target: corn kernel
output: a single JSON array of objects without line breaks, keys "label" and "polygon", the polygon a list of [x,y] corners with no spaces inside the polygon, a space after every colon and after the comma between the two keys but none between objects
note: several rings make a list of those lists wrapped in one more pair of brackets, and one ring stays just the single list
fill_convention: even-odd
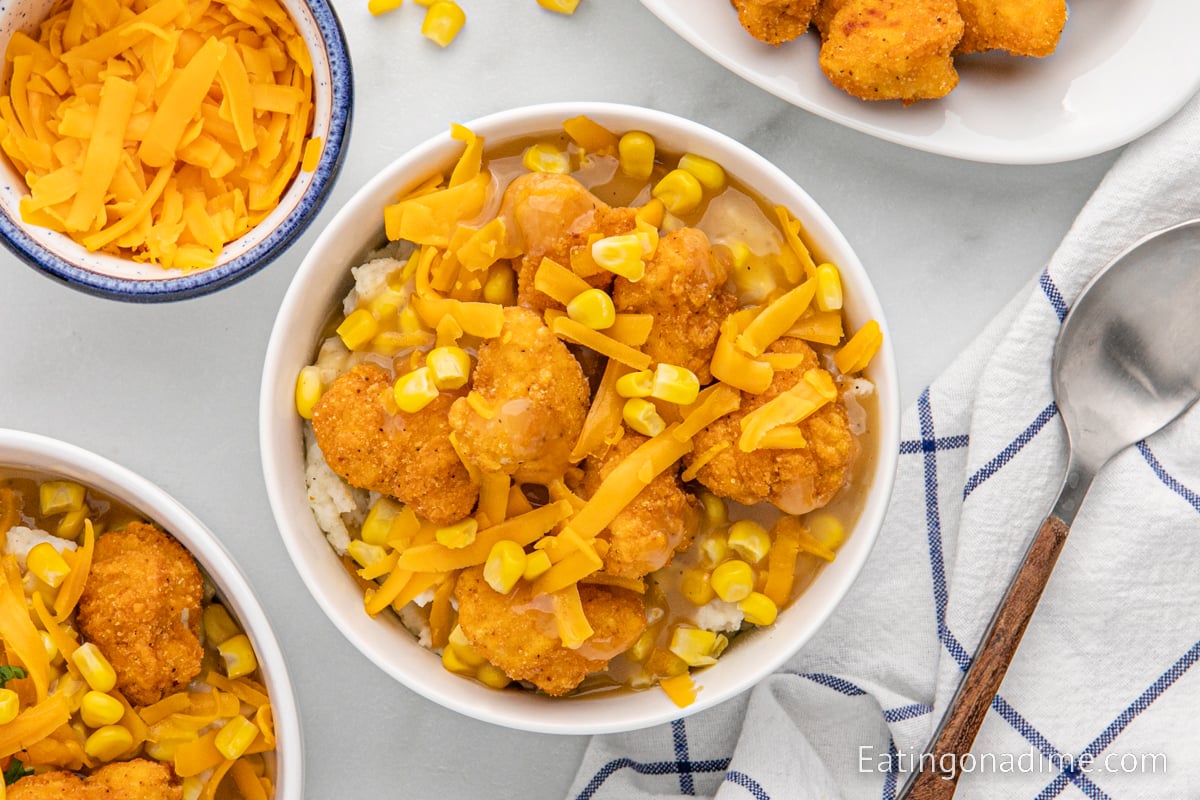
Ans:
[{"label": "corn kernel", "polygon": [[471,370],[471,359],[467,352],[461,348],[455,347],[437,347],[430,351],[426,358],[426,363],[431,371],[434,385],[441,390],[454,390],[462,387],[468,382]]},{"label": "corn kernel", "polygon": [[642,242],[635,233],[604,237],[591,244],[590,254],[595,264],[602,268],[634,282],[639,281],[644,276],[645,264],[642,258]]},{"label": "corn kernel", "polygon": [[493,545],[485,563],[483,574],[485,580],[492,589],[501,594],[508,594],[524,574],[526,555],[520,544],[510,540],[500,540]]},{"label": "corn kernel", "polygon": [[377,16],[392,10],[399,8],[402,4],[402,0],[368,0],[368,10],[373,16]]},{"label": "corn kernel", "polygon": [[[723,500],[708,492],[702,492],[699,497],[704,524],[709,528],[714,528],[725,523],[727,519],[727,508]],[[725,557],[722,551],[721,557],[713,563],[717,563]]]},{"label": "corn kernel", "polygon": [[450,647],[454,649],[459,660],[473,670],[487,662],[475,649],[459,626],[457,624],[449,635],[448,639]]},{"label": "corn kernel", "polygon": [[754,590],[754,574],[751,566],[744,561],[733,559],[724,562],[715,567],[712,573],[711,582],[713,589],[719,598],[728,602],[737,602],[745,598]]},{"label": "corn kernel", "polygon": [[84,487],[77,483],[69,481],[48,481],[40,484],[39,491],[40,509],[42,515],[51,515],[67,511],[77,510],[83,506],[85,491]]},{"label": "corn kernel", "polygon": [[319,367],[309,365],[303,368],[298,373],[295,390],[295,400],[298,413],[304,419],[311,419],[314,407],[322,395],[322,386]]},{"label": "corn kernel", "polygon": [[616,390],[619,395],[626,398],[645,398],[651,395],[654,385],[654,373],[649,370],[644,370],[637,372],[629,373],[620,377],[616,383]]},{"label": "corn kernel", "polygon": [[484,663],[477,671],[475,675],[476,679],[488,686],[497,689],[503,689],[511,683],[511,678],[499,668],[489,663]]},{"label": "corn kernel", "polygon": [[108,694],[92,690],[87,692],[82,699],[80,709],[81,716],[85,724],[93,728],[98,728],[118,723],[124,715],[125,711],[124,706],[115,698]]},{"label": "corn kernel", "polygon": [[825,311],[841,310],[843,303],[843,295],[842,284],[839,271],[833,264],[823,263],[816,268],[817,287],[814,299],[819,310]]},{"label": "corn kernel", "polygon": [[254,672],[258,666],[256,656],[249,638],[244,634],[239,634],[218,645],[218,651],[224,662],[227,677],[234,679],[248,675]]},{"label": "corn kernel", "polygon": [[763,526],[751,520],[741,520],[732,524],[728,532],[728,543],[731,549],[747,562],[751,564],[756,564],[767,554],[771,545],[770,535]]},{"label": "corn kernel", "polygon": [[683,573],[680,587],[683,594],[691,603],[698,607],[707,604],[716,596],[711,584],[711,575],[707,570],[699,569],[689,569]]},{"label": "corn kernel", "polygon": [[488,275],[483,287],[483,299],[487,302],[506,306],[515,304],[515,274],[512,268],[506,264],[495,264],[489,270]]},{"label": "corn kernel", "polygon": [[86,740],[84,744],[84,752],[89,756],[98,761],[105,762],[114,761],[133,747],[133,737],[129,730],[119,725],[106,725],[93,732]]},{"label": "corn kernel", "polygon": [[352,539],[347,547],[348,553],[354,561],[364,568],[368,567],[384,559],[388,552],[381,546],[368,543],[359,539]]},{"label": "corn kernel", "polygon": [[437,542],[448,548],[457,549],[465,547],[474,542],[478,529],[478,522],[473,518],[467,518],[457,523],[439,528],[434,532]]},{"label": "corn kernel", "polygon": [[406,306],[398,313],[398,326],[400,331],[404,333],[410,333],[425,332],[428,330],[421,320],[415,309],[410,306]]},{"label": "corn kernel", "polygon": [[729,549],[726,534],[722,532],[714,532],[704,537],[700,544],[700,551],[702,563],[709,566],[714,566],[721,563],[728,557]]},{"label": "corn kernel", "polygon": [[637,432],[650,437],[656,436],[664,430],[666,425],[653,403],[641,398],[631,398],[625,402],[623,409],[623,419],[629,427]]},{"label": "corn kernel", "polygon": [[522,164],[531,172],[565,174],[570,171],[570,162],[568,154],[551,144],[547,143],[537,143],[526,149],[522,158]]},{"label": "corn kernel", "polygon": [[685,214],[697,208],[701,202],[703,194],[701,184],[693,174],[681,169],[675,169],[663,177],[653,188],[651,192],[652,196],[661,200],[669,213],[676,215]]},{"label": "corn kernel", "polygon": [[0,688],[0,725],[5,725],[13,721],[18,716],[20,703],[18,694],[12,689],[4,688]]},{"label": "corn kernel", "polygon": [[107,659],[95,644],[88,642],[77,648],[72,654],[71,658],[80,674],[91,688],[97,691],[108,692],[114,688],[116,681],[116,674],[114,669]]},{"label": "corn kernel", "polygon": [[451,0],[438,0],[428,7],[421,28],[421,34],[442,47],[446,47],[456,37],[466,21],[465,13],[459,5]]},{"label": "corn kernel", "polygon": [[584,291],[577,295],[566,306],[568,317],[594,330],[603,330],[611,327],[616,319],[615,307],[611,298],[603,289],[593,288]]},{"label": "corn kernel", "polygon": [[259,734],[259,729],[255,724],[245,717],[240,715],[232,718],[218,731],[213,741],[214,746],[226,759],[233,760],[241,757]]},{"label": "corn kernel", "polygon": [[678,167],[695,177],[701,186],[708,192],[717,192],[725,186],[726,176],[722,167],[714,161],[692,153],[688,153],[679,158]]},{"label": "corn kernel", "polygon": [[524,569],[522,577],[528,581],[532,581],[539,577],[549,569],[552,565],[548,554],[543,550],[535,550],[534,552],[527,555]]},{"label": "corn kernel", "polygon": [[761,592],[753,592],[738,603],[739,608],[743,613],[745,621],[755,625],[764,626],[773,624],[778,614],[778,608],[774,601]]},{"label": "corn kernel", "polygon": [[569,15],[574,13],[579,3],[579,0],[537,0],[538,4],[543,8],[553,11]]},{"label": "corn kernel", "polygon": [[438,397],[439,391],[434,381],[433,372],[429,365],[414,370],[398,378],[395,383],[393,393],[396,404],[403,411],[410,413],[417,413]]},{"label": "corn kernel", "polygon": [[45,631],[39,631],[39,635],[41,639],[48,661],[53,662],[59,653],[57,646],[51,636]]},{"label": "corn kernel", "polygon": [[657,638],[657,631],[648,628],[626,652],[627,657],[636,662],[644,661],[649,655],[653,649]]},{"label": "corn kernel", "polygon": [[382,322],[397,316],[402,308],[406,307],[407,294],[394,288],[387,286],[381,291],[368,303],[367,307],[375,318]]},{"label": "corn kernel", "polygon": [[683,626],[678,626],[672,634],[669,650],[686,664],[693,667],[710,665],[716,663],[717,658],[729,643],[724,635],[702,629]]},{"label": "corn kernel", "polygon": [[699,392],[699,382],[697,377],[690,369],[670,364],[660,363],[656,366],[651,396],[656,398],[681,405],[689,405],[695,402]]},{"label": "corn kernel", "polygon": [[224,606],[218,603],[211,603],[204,608],[202,616],[202,626],[207,644],[217,646],[242,632],[240,628]]},{"label": "corn kernel", "polygon": [[377,321],[370,311],[364,308],[359,308],[346,317],[336,330],[344,345],[352,351],[359,350],[371,340],[378,332],[379,326]]},{"label": "corn kernel", "polygon": [[61,518],[55,530],[55,535],[65,539],[77,540],[84,527],[84,523],[90,513],[90,509],[86,505],[79,509],[68,511]]},{"label": "corn kernel", "polygon": [[26,557],[26,563],[30,572],[49,587],[56,588],[60,585],[70,571],[70,567],[56,548],[48,542],[41,542],[30,549]]},{"label": "corn kernel", "polygon": [[622,136],[618,143],[619,162],[622,173],[638,180],[648,180],[653,170],[656,148],[654,140],[649,134],[639,131],[629,131]]},{"label": "corn kernel", "polygon": [[809,532],[821,545],[831,550],[835,550],[843,544],[846,537],[844,525],[839,519],[829,512],[819,512],[810,514],[804,519]]},{"label": "corn kernel", "polygon": [[[205,782],[200,776],[187,776],[182,781],[182,800],[200,800],[205,787]],[[420,2],[420,0],[415,1]]]},{"label": "corn kernel", "polygon": [[443,649],[441,656],[443,666],[446,670],[456,674],[467,675],[475,675],[476,668],[464,663],[460,657],[457,649],[447,644]]}]

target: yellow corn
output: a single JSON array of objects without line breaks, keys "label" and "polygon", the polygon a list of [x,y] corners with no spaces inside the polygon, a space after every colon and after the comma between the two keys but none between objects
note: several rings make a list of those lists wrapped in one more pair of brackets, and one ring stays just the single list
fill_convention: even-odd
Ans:
[{"label": "yellow corn", "polygon": [[688,153],[681,157],[678,163],[678,167],[694,176],[703,188],[710,192],[716,192],[724,187],[726,180],[725,172],[719,164],[707,158],[692,153]]},{"label": "yellow corn", "polygon": [[817,512],[807,516],[805,520],[809,533],[823,546],[832,551],[837,549],[844,542],[846,537],[844,525],[838,518],[828,512]]},{"label": "yellow corn", "polygon": [[461,7],[452,0],[438,0],[428,7],[421,28],[421,34],[442,47],[446,47],[457,35],[465,23],[466,19],[465,14]]},{"label": "yellow corn", "polygon": [[428,366],[424,366],[407,373],[396,380],[393,391],[396,404],[403,411],[410,413],[417,413],[438,397],[439,391],[435,383],[432,369]]},{"label": "yellow corn", "polygon": [[133,737],[129,730],[119,725],[106,725],[93,732],[86,740],[84,744],[84,752],[93,759],[103,762],[114,761],[133,747]]},{"label": "yellow corn", "polygon": [[399,502],[386,497],[380,497],[370,509],[360,529],[360,537],[365,543],[382,546],[387,543],[391,536],[393,524],[404,508]]},{"label": "yellow corn", "polygon": [[697,377],[690,369],[666,363],[659,363],[656,367],[651,395],[656,398],[681,405],[689,405],[695,402],[699,391],[699,382]]},{"label": "yellow corn", "polygon": [[373,314],[365,308],[359,308],[354,311],[343,320],[336,330],[344,345],[352,351],[360,349],[369,342],[378,333],[379,325]]},{"label": "yellow corn", "polygon": [[761,592],[753,592],[738,603],[739,609],[743,612],[744,620],[752,624],[762,626],[771,625],[776,620],[778,613],[778,608],[774,601]]},{"label": "yellow corn", "polygon": [[303,367],[298,373],[295,391],[295,400],[298,413],[303,419],[311,419],[314,407],[321,397],[322,387],[320,376],[320,370],[315,366],[310,366]]},{"label": "yellow corn", "polygon": [[[702,492],[699,496],[704,523],[707,527],[712,528],[724,524],[727,519],[727,508],[723,500],[708,492]],[[719,560],[724,559],[724,552]]]},{"label": "yellow corn", "polygon": [[709,602],[716,596],[711,584],[711,575],[708,571],[701,569],[689,569],[683,573],[681,581],[681,590],[684,596],[692,603],[697,606],[702,606]]},{"label": "yellow corn", "polygon": [[843,304],[843,295],[842,284],[839,271],[833,264],[823,263],[817,267],[817,288],[815,296],[816,305],[820,311],[832,311],[841,309]]},{"label": "yellow corn", "polygon": [[656,149],[655,142],[649,134],[639,131],[631,131],[626,133],[620,138],[618,146],[620,168],[623,173],[638,180],[648,180],[653,170]]},{"label": "yellow corn", "polygon": [[258,667],[256,656],[249,638],[244,634],[239,634],[221,643],[218,647],[218,652],[224,662],[227,677],[234,679],[252,674]]},{"label": "yellow corn", "polygon": [[426,332],[426,327],[413,307],[407,305],[398,313],[398,322],[399,330],[404,333],[409,333]]},{"label": "yellow corn", "polygon": [[448,644],[443,650],[441,655],[443,666],[446,670],[456,674],[469,675],[475,675],[476,668],[465,663],[461,658],[458,649]]},{"label": "yellow corn", "polygon": [[601,238],[592,244],[590,251],[593,261],[602,268],[634,282],[639,281],[644,276],[645,264],[642,258],[642,243],[636,234],[623,234]]},{"label": "yellow corn", "polygon": [[13,721],[18,716],[20,703],[18,694],[12,689],[4,688],[0,688],[0,725],[5,725]]},{"label": "yellow corn", "polygon": [[65,539],[77,540],[82,531],[84,522],[90,513],[89,507],[85,505],[81,508],[66,512],[60,520],[55,530],[56,535]]},{"label": "yellow corn", "polygon": [[116,681],[116,674],[114,669],[107,659],[95,644],[88,642],[77,648],[72,654],[71,658],[80,674],[91,688],[97,691],[106,692],[110,691],[114,688]]},{"label": "yellow corn", "polygon": [[548,554],[543,550],[535,550],[534,552],[527,555],[522,577],[528,581],[532,581],[544,574],[552,565]]},{"label": "yellow corn", "polygon": [[498,667],[489,663],[486,663],[479,667],[475,675],[476,679],[488,686],[497,689],[502,689],[511,683],[511,678]]},{"label": "yellow corn", "polygon": [[115,698],[108,694],[92,690],[87,692],[83,697],[80,707],[80,714],[85,724],[93,728],[100,728],[118,723],[124,715],[125,711],[124,706]]},{"label": "yellow corn", "polygon": [[574,13],[579,3],[579,0],[537,0],[538,4],[543,8],[553,11],[569,15]]},{"label": "yellow corn", "polygon": [[46,654],[48,661],[53,662],[58,655],[59,651],[52,637],[45,631],[38,631],[43,644],[43,648]]},{"label": "yellow corn", "polygon": [[640,662],[644,660],[648,657],[654,646],[657,638],[657,631],[653,629],[647,629],[643,633],[633,645],[626,651],[625,655],[633,661]]},{"label": "yellow corn", "polygon": [[611,297],[603,289],[593,288],[584,291],[577,295],[566,306],[568,317],[594,330],[603,330],[612,327],[616,319],[615,307]]},{"label": "yellow corn", "polygon": [[750,565],[744,561],[733,559],[724,562],[715,567],[712,573],[711,582],[713,589],[719,598],[728,602],[737,602],[749,596],[754,587],[754,574]]},{"label": "yellow corn", "polygon": [[756,522],[749,520],[741,520],[732,524],[728,532],[728,543],[731,549],[747,562],[751,564],[756,564],[767,554],[771,545],[770,535],[764,527]]},{"label": "yellow corn", "polygon": [[471,359],[467,352],[461,348],[455,347],[437,347],[429,352],[426,359],[426,364],[431,371],[434,385],[440,390],[454,390],[462,387],[469,380],[471,368]]},{"label": "yellow corn", "polygon": [[437,542],[448,548],[457,549],[466,547],[475,541],[479,523],[473,518],[468,518],[456,523],[436,529],[435,536]]},{"label": "yellow corn", "polygon": [[493,590],[501,594],[508,594],[522,577],[526,563],[526,554],[520,545],[510,540],[500,540],[493,545],[485,563],[483,574],[485,580]]},{"label": "yellow corn", "polygon": [[368,303],[367,307],[377,320],[387,320],[399,314],[400,310],[406,306],[406,294],[394,288],[387,286]]},{"label": "yellow corn", "polygon": [[689,666],[706,666],[716,663],[717,658],[728,643],[725,636],[711,631],[679,625],[672,634],[669,650]]},{"label": "yellow corn", "polygon": [[460,627],[456,625],[448,635],[449,646],[456,650],[458,656],[463,663],[475,669],[487,662],[475,649]]},{"label": "yellow corn", "polygon": [[626,398],[640,398],[649,397],[653,391],[654,381],[654,373],[649,370],[643,370],[622,375],[616,382],[616,390],[619,395]]},{"label": "yellow corn", "polygon": [[[199,776],[186,776],[182,781],[182,800],[200,800],[205,787],[205,781]],[[420,0],[416,0],[419,4]]]},{"label": "yellow corn", "polygon": [[202,625],[207,644],[216,646],[241,633],[240,628],[224,606],[218,603],[211,603],[204,608],[202,616]]},{"label": "yellow corn", "polygon": [[483,287],[483,299],[487,302],[506,306],[515,304],[515,274],[512,268],[506,264],[496,264],[491,267]]},{"label": "yellow corn", "polygon": [[669,212],[676,215],[685,214],[697,208],[702,200],[703,193],[701,185],[697,178],[689,172],[676,168],[663,177],[652,189],[652,196],[661,200]]},{"label": "yellow corn", "polygon": [[700,553],[704,564],[712,566],[719,564],[727,558],[729,551],[726,535],[722,532],[715,532],[704,537],[700,544]]},{"label": "yellow corn", "polygon": [[46,481],[39,486],[40,513],[45,516],[80,509],[84,504],[85,490],[83,486],[77,483],[69,481]]},{"label": "yellow corn", "polygon": [[368,543],[358,539],[350,540],[347,550],[354,561],[364,568],[368,567],[385,558],[387,554],[386,550],[381,546]]},{"label": "yellow corn", "polygon": [[26,557],[26,563],[29,571],[44,583],[52,588],[57,588],[62,582],[70,571],[70,567],[55,547],[48,542],[41,542],[30,549]]},{"label": "yellow corn", "polygon": [[240,758],[254,741],[259,732],[258,727],[246,717],[238,715],[232,718],[219,730],[214,738],[213,743],[216,748],[226,759],[233,760]]},{"label": "yellow corn", "polygon": [[399,8],[402,4],[402,0],[368,0],[368,10],[372,15],[377,16],[389,11]]},{"label": "yellow corn", "polygon": [[570,171],[570,163],[568,154],[553,145],[548,143],[539,143],[531,146],[525,150],[522,159],[523,166],[531,172],[566,174]]},{"label": "yellow corn", "polygon": [[653,403],[641,398],[631,398],[625,402],[622,413],[624,421],[631,428],[637,432],[650,437],[656,436],[664,430],[666,425]]}]

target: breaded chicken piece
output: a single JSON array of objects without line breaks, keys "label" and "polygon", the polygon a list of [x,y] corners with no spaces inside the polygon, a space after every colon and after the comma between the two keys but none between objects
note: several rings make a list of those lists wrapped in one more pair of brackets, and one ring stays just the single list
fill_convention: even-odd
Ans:
[{"label": "breaded chicken piece", "polygon": [[577,650],[565,648],[558,637],[550,596],[531,597],[529,583],[522,580],[510,595],[497,594],[484,580],[482,566],[460,572],[455,589],[458,606],[458,622],[464,634],[480,654],[515,680],[529,681],[549,695],[562,696],[578,685],[588,674],[604,669],[611,658],[633,645],[646,627],[645,607],[642,597],[628,590],[598,585],[579,585],[582,608],[595,633]]},{"label": "breaded chicken piece", "polygon": [[547,327],[537,313],[517,306],[504,308],[504,322],[500,335],[485,342],[480,348],[471,389],[493,413],[486,418],[464,397],[453,402],[448,419],[464,458],[484,472],[504,472],[524,483],[544,483],[560,477],[569,465],[568,456],[579,435],[589,404],[589,385],[578,362],[562,342]]},{"label": "breaded chicken piece", "polygon": [[[677,470],[667,470],[657,476],[617,516],[599,537],[608,541],[609,548],[604,558],[604,571],[621,577],[638,578],[669,564],[675,553],[686,550],[695,535],[699,520],[699,501],[683,487],[677,476]],[[589,458],[585,464],[580,493],[584,499],[590,498],[616,466],[648,439],[636,433],[627,432],[603,458]]]},{"label": "breaded chicken piece", "polygon": [[918,100],[940,98],[950,92],[959,82],[951,55],[963,35],[963,22],[955,0],[841,0],[833,18],[818,15],[824,38],[819,57],[820,68],[832,83],[850,94],[865,100],[901,100],[906,106]]},{"label": "breaded chicken piece", "polygon": [[702,385],[712,380],[709,367],[722,321],[737,308],[736,296],[726,288],[728,269],[720,259],[714,258],[706,235],[696,228],[680,228],[661,237],[654,255],[647,263],[644,277],[635,283],[620,277],[615,281],[612,294],[616,309],[621,312],[649,313],[655,318],[649,338],[642,349],[656,362],[664,362],[686,367],[696,374]]},{"label": "breaded chicken piece", "polygon": [[460,393],[443,392],[420,411],[389,413],[383,397],[392,391],[393,380],[389,372],[373,364],[361,364],[336,379],[314,407],[312,425],[319,446],[330,468],[354,486],[392,496],[411,506],[417,514],[437,524],[450,524],[470,514],[479,493],[449,440],[448,411]]},{"label": "breaded chicken piece", "polygon": [[[518,279],[518,305],[540,312],[548,308],[562,308],[561,304],[534,288],[534,275],[543,258],[547,257],[566,267],[570,266],[571,248],[586,246],[590,234],[597,233],[606,236],[627,233],[635,228],[635,209],[609,207],[572,176],[553,173],[529,173],[516,178],[505,191],[499,216],[509,219],[524,255],[514,261]],[[613,273],[602,271],[586,280],[594,287],[606,289],[612,284]]]},{"label": "breaded chicken piece", "polygon": [[739,21],[750,35],[762,42],[776,46],[795,39],[802,35],[807,29],[820,0],[730,0],[737,12]]},{"label": "breaded chicken piece", "polygon": [[93,561],[78,607],[78,625],[84,639],[98,645],[117,673],[117,687],[133,705],[149,705],[184,686],[200,672],[203,649],[199,641],[203,582],[198,568],[188,551],[171,537],[151,525],[132,521],[122,530],[104,533],[96,541]]},{"label": "breaded chicken piece", "polygon": [[964,21],[964,32],[956,52],[963,54],[998,49],[1017,55],[1044,57],[1054,52],[1066,22],[1068,12],[1065,0],[958,0],[958,9]]},{"label": "breaded chicken piece", "polygon": [[769,352],[802,353],[806,357],[796,369],[776,371],[769,389],[760,396],[742,392],[742,403],[739,410],[712,423],[693,437],[694,449],[683,458],[686,464],[722,443],[729,444],[698,471],[697,480],[715,494],[748,505],[768,500],[787,513],[801,514],[826,505],[846,483],[859,449],[857,441],[851,432],[844,404],[839,400],[824,406],[799,424],[808,445],[803,449],[761,449],[746,453],[738,448],[742,418],[803,379],[804,372],[819,367],[817,356],[808,345],[799,339],[783,338],[771,346]]},{"label": "breaded chicken piece", "polygon": [[46,772],[22,778],[7,788],[7,800],[182,800],[183,794],[182,786],[167,764],[142,759],[110,763],[97,769],[87,778],[81,778],[71,772],[63,771]]}]

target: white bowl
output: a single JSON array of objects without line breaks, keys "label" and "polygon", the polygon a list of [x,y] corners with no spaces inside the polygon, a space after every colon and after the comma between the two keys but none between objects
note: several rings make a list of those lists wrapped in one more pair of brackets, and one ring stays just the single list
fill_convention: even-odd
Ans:
[{"label": "white bowl", "polygon": [[67,478],[102,492],[144,515],[177,539],[193,556],[251,640],[271,702],[277,744],[275,754],[275,793],[272,800],[301,800],[303,796],[303,759],[300,721],[294,693],[282,653],[264,611],[246,579],[222,545],[208,528],[162,489],[133,472],[87,450],[45,436],[0,428],[0,466]]},{"label": "white bowl", "polygon": [[260,444],[268,496],[282,537],[303,580],[335,625],[365,656],[409,688],[446,707],[487,722],[535,732],[579,734],[633,730],[690,714],[735,696],[775,670],[812,636],[846,593],[871,550],[888,504],[898,453],[899,429],[898,383],[883,312],[864,268],[836,227],[819,206],[782,171],[740,143],[699,124],[658,111],[623,105],[575,102],[519,108],[467,123],[492,146],[511,139],[561,131],[562,121],[583,113],[614,131],[641,130],[651,134],[662,150],[708,156],[772,203],[786,205],[804,225],[811,245],[840,268],[847,298],[846,313],[853,329],[873,318],[884,329],[884,345],[866,373],[878,386],[878,402],[868,480],[872,486],[857,522],[835,560],[771,626],[738,638],[716,665],[695,674],[701,689],[694,704],[680,710],[660,691],[618,691],[554,699],[534,692],[492,690],[446,671],[435,654],[421,647],[399,622],[385,614],[373,619],[364,614],[362,593],[326,541],[309,510],[305,485],[301,422],[295,410],[294,389],[298,369],[312,361],[324,320],[350,288],[349,268],[384,241],[382,209],[398,195],[454,162],[463,146],[446,134],[433,138],[392,163],[351,198],[315,242],[293,280],[276,321],[265,361],[260,410]]}]

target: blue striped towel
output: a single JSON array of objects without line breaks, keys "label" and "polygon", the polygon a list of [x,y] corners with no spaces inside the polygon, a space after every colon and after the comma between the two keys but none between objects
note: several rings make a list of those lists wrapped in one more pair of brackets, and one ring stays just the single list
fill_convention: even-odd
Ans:
[{"label": "blue striped towel", "polygon": [[[1164,126],[1128,147],[1093,195],[1046,268],[904,416],[898,480],[885,526],[863,573],[833,617],[784,668],[739,698],[667,726],[592,738],[569,796],[576,800],[712,796],[724,800],[891,799],[939,720],[1026,545],[1053,501],[1065,467],[1065,436],[1051,395],[1050,366],[1055,337],[1070,303],[1094,272],[1145,233],[1200,215],[1200,96]],[[1200,797],[1200,667],[1200,532],[1200,410],[1194,409],[1165,431],[1122,453],[1097,477],[1026,636],[964,768],[957,795],[961,800],[1027,798],[1195,800]]]}]

